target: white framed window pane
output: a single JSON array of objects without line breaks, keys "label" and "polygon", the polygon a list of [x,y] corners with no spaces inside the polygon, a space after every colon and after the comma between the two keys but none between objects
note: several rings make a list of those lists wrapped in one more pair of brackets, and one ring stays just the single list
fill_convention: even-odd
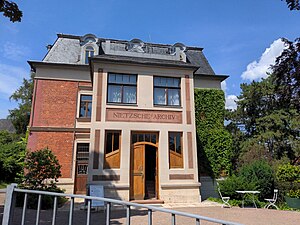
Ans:
[{"label": "white framed window pane", "polygon": [[124,86],[123,89],[123,103],[136,103],[136,87],[130,86]]},{"label": "white framed window pane", "polygon": [[172,105],[179,106],[180,104],[180,90],[176,89],[168,89],[168,105]]},{"label": "white framed window pane", "polygon": [[85,105],[86,104],[82,103],[80,105],[80,113],[79,117],[84,117],[85,115]]},{"label": "white framed window pane", "polygon": [[108,88],[108,102],[119,103],[121,103],[121,86],[113,85],[109,85]]},{"label": "white framed window pane", "polygon": [[88,107],[87,111],[88,109],[87,113],[87,117],[91,118],[89,117],[91,117],[92,107],[92,103],[90,103],[92,102],[88,103]]},{"label": "white framed window pane", "polygon": [[161,105],[166,105],[166,90],[163,88],[154,88],[154,104]]},{"label": "white framed window pane", "polygon": [[89,51],[87,51],[89,50],[85,51],[85,63],[88,64]]}]

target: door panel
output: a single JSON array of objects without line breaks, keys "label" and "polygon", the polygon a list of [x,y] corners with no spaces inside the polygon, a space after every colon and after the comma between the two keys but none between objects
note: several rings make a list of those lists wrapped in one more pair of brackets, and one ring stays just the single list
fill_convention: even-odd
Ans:
[{"label": "door panel", "polygon": [[75,194],[86,194],[87,175],[88,165],[87,163],[77,162],[76,169],[75,187]]},{"label": "door panel", "polygon": [[131,180],[132,184],[131,185],[131,189],[132,193],[131,198],[135,200],[143,200],[145,196],[145,146],[146,145],[143,144],[139,145],[134,145],[132,150],[131,171]]}]

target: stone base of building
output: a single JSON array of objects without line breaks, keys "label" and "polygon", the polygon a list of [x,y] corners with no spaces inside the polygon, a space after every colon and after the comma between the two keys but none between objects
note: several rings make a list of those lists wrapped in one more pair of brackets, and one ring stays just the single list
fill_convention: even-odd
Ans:
[{"label": "stone base of building", "polygon": [[64,192],[67,194],[73,194],[74,192],[74,180],[70,178],[60,178],[58,183],[57,184],[58,187],[66,191]]}]

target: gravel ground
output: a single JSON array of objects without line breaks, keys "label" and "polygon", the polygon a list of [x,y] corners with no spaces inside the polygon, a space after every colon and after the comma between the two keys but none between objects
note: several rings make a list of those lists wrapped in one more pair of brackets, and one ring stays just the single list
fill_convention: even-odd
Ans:
[{"label": "gravel ground", "polygon": [[[212,206],[208,207],[190,207],[172,208],[176,210],[187,212],[209,217],[250,225],[300,225],[300,212],[272,210],[270,209],[240,208],[236,207],[230,208],[222,208],[219,206]],[[132,210],[132,215],[131,224],[136,225],[147,224],[147,210]],[[115,225],[122,224],[126,224],[125,214],[126,216],[126,210],[118,209],[112,211],[112,215],[111,224]],[[153,212],[153,224],[171,224],[171,216],[160,212]],[[69,213],[67,207],[58,210],[56,224],[63,225],[68,224]],[[74,225],[84,225],[86,221],[86,210],[75,210],[73,218]],[[91,214],[91,225],[101,224],[105,224],[105,217],[103,211],[93,211]],[[52,214],[52,210],[42,210],[40,216],[40,225],[51,225]],[[27,210],[26,221],[26,225],[35,224],[36,212],[35,210]],[[189,218],[185,218],[178,216],[180,217],[176,217],[176,224],[180,225],[190,225],[195,224],[195,221]],[[20,224],[22,209],[17,207],[14,211],[12,225]],[[2,221],[3,205],[0,209],[0,221]],[[207,222],[201,221],[201,225],[210,224],[214,224]]]}]

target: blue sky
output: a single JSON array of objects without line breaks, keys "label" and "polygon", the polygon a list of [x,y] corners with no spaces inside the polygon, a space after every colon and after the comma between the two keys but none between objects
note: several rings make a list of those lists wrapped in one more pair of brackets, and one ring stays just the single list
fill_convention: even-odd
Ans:
[{"label": "blue sky", "polygon": [[282,51],[283,45],[278,39],[284,37],[293,40],[300,35],[300,11],[290,12],[285,3],[279,0],[253,0],[249,1],[233,0],[225,0],[213,1],[209,0],[161,1],[111,0],[59,1],[55,0],[49,1],[36,0],[24,1],[16,0],[24,15],[21,23],[12,23],[6,18],[0,15],[0,118],[5,118],[8,114],[8,109],[14,108],[17,104],[8,100],[9,96],[22,82],[23,77],[28,78],[30,70],[26,60],[42,60],[46,52],[46,45],[54,43],[57,33],[81,35],[92,33],[99,37],[130,40],[134,38],[138,38],[146,42],[153,42],[169,44],[180,42],[190,46],[199,46],[204,48],[204,52],[214,70],[218,74],[226,74],[231,76],[222,87],[226,90],[227,106],[232,108],[235,96],[240,94],[240,83],[258,79],[264,76],[269,64],[273,62],[277,55]]}]

